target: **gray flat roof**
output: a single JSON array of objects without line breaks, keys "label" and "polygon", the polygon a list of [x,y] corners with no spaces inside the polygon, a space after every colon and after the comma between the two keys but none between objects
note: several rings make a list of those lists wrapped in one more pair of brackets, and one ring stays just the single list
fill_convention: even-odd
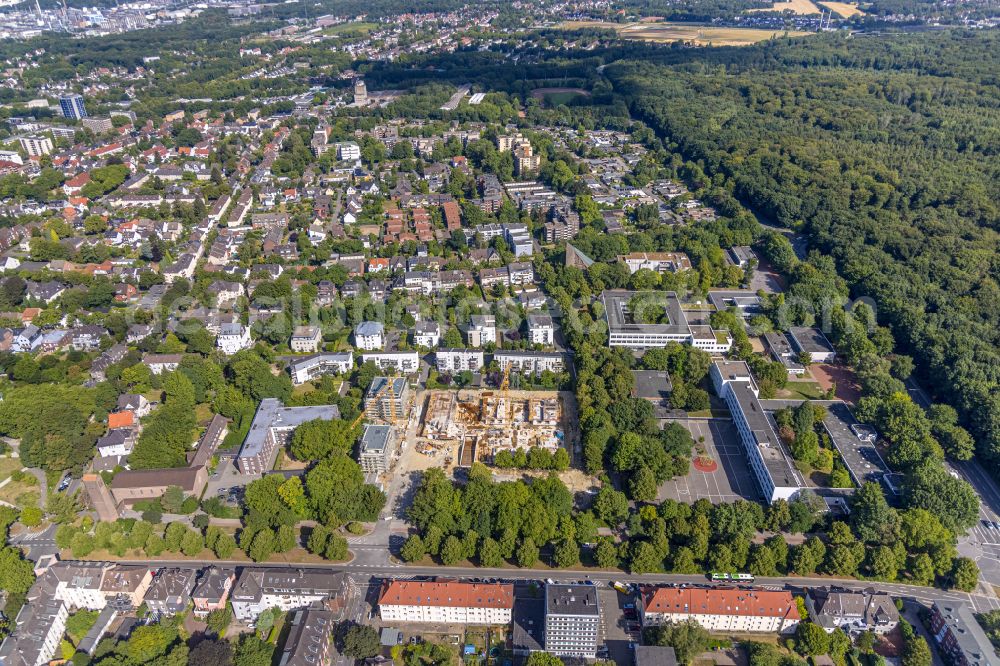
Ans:
[{"label": "gray flat roof", "polygon": [[662,402],[668,400],[672,390],[672,383],[666,371],[632,370],[632,373],[635,379],[635,397]]},{"label": "gray flat roof", "polygon": [[738,403],[750,430],[753,434],[758,450],[775,487],[804,487],[804,483],[785,451],[784,445],[777,435],[770,419],[764,410],[749,384],[744,382],[733,382],[729,384]]},{"label": "gray flat roof", "polygon": [[791,327],[789,331],[793,344],[803,351],[814,353],[831,353],[835,350],[832,345],[823,333],[821,329],[814,327]]},{"label": "gray flat roof", "polygon": [[543,637],[545,622],[545,600],[542,596],[532,597],[521,594],[516,594],[512,614],[512,623],[513,627],[512,640],[514,653],[538,651],[544,649]]},{"label": "gray flat roof", "polygon": [[859,424],[845,403],[833,403],[826,406],[827,413],[823,420],[823,424],[847,468],[856,482],[874,481],[879,482],[889,470],[874,444],[858,438],[851,426]]},{"label": "gray flat roof", "polygon": [[673,648],[668,646],[650,646],[636,645],[634,648],[634,658],[635,666],[677,666],[676,656]]},{"label": "gray flat roof", "polygon": [[596,585],[578,584],[547,584],[545,588],[546,615],[554,615],[598,616],[600,613],[597,589]]},{"label": "gray flat roof", "polygon": [[297,407],[284,407],[279,399],[271,398],[264,398],[259,405],[248,433],[238,455],[242,458],[254,457],[263,451],[268,431],[273,427],[285,428],[296,427],[308,421],[319,419],[326,420],[340,419],[339,408],[335,405],[324,405]]},{"label": "gray flat roof", "polygon": [[388,445],[392,429],[387,425],[367,425],[361,439],[360,449],[362,453],[371,452],[379,453],[384,452]]},{"label": "gray flat roof", "polygon": [[[676,335],[684,335],[689,333],[687,321],[675,292],[664,292],[648,291],[638,292],[623,290],[609,290],[602,293],[602,299],[606,311],[605,315],[611,332],[624,333]],[[630,306],[631,301],[637,296],[641,298],[643,305],[663,307],[668,323],[654,324],[638,323],[634,321]]]},{"label": "gray flat roof", "polygon": [[290,362],[290,366],[295,369],[317,365],[327,362],[351,362],[353,365],[353,354],[350,352],[336,352],[330,353],[319,353],[296,359]]}]

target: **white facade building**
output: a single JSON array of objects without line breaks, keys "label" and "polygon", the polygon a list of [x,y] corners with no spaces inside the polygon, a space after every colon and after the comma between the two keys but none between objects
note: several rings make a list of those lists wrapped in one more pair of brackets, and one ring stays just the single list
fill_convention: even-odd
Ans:
[{"label": "white facade building", "polygon": [[716,362],[711,370],[713,382],[719,395],[725,400],[731,412],[751,469],[766,500],[771,503],[779,499],[791,500],[805,487],[805,482],[793,463],[777,433],[771,418],[764,410],[758,398],[758,389],[750,376],[748,368],[744,371],[740,363],[728,362]]},{"label": "white facade building", "polygon": [[367,353],[362,355],[362,363],[373,362],[381,371],[395,370],[397,373],[406,374],[416,373],[419,369],[419,354],[415,352],[381,352]]},{"label": "white facade building", "polygon": [[492,584],[452,582],[390,581],[383,584],[378,603],[380,616],[383,622],[491,625],[506,625],[511,622],[514,599],[513,586],[508,584]]},{"label": "white facade building", "polygon": [[480,371],[484,366],[484,354],[481,350],[471,349],[440,349],[435,351],[436,369],[441,373],[452,373],[466,371]]},{"label": "white facade building", "polygon": [[355,342],[355,347],[362,350],[370,351],[382,349],[385,343],[384,328],[383,324],[379,322],[364,321],[358,324],[355,328],[354,334]]},{"label": "white facade building", "polygon": [[290,340],[290,347],[292,351],[301,353],[310,352],[316,352],[322,340],[321,329],[316,326],[299,326],[294,330]]},{"label": "white facade building", "polygon": [[564,357],[561,353],[512,350],[498,351],[493,355],[502,372],[509,364],[512,370],[525,374],[539,374],[544,371],[561,372],[565,366]]},{"label": "white facade building", "polygon": [[641,590],[640,610],[643,626],[657,626],[668,622],[677,623],[692,620],[711,632],[766,633],[788,633],[794,630],[801,618],[796,603],[789,591],[706,588],[646,587]]},{"label": "white facade building", "polygon": [[470,326],[467,333],[468,341],[470,347],[480,348],[488,344],[497,345],[497,338],[496,319],[494,315],[490,314],[484,315],[472,315],[470,319]]},{"label": "white facade building", "polygon": [[415,345],[422,347],[431,348],[437,347],[440,342],[441,333],[440,326],[437,322],[429,322],[417,322],[414,327],[413,341]]},{"label": "white facade building", "polygon": [[353,369],[354,361],[352,352],[338,352],[334,353],[320,353],[292,361],[289,366],[290,375],[294,384],[299,385],[323,375],[348,373]]},{"label": "white facade building", "polygon": [[308,607],[314,603],[346,595],[346,582],[343,573],[317,570],[293,569],[282,570],[274,569],[244,569],[230,596],[234,616],[237,620],[253,623],[264,610],[275,607],[285,612]]},{"label": "white facade building", "polygon": [[533,344],[548,346],[554,345],[554,324],[551,316],[539,314],[540,315],[528,315],[527,322],[529,341]]},{"label": "white facade building", "polygon": [[249,328],[239,323],[229,323],[221,325],[217,340],[217,346],[225,355],[232,355],[244,349],[250,348],[253,344]]}]

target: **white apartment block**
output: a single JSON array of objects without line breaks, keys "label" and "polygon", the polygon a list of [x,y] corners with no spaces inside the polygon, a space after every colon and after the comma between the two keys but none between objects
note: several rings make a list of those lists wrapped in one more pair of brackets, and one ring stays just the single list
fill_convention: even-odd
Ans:
[{"label": "white apartment block", "polygon": [[440,349],[435,352],[436,369],[441,373],[453,373],[467,371],[480,371],[484,366],[484,354],[481,350],[471,349]]},{"label": "white apartment block", "polygon": [[342,573],[317,570],[291,569],[284,570],[270,569],[244,569],[232,591],[230,600],[235,618],[240,621],[253,623],[264,610],[275,607],[285,612],[309,607],[313,603],[342,598],[346,593],[346,582]]},{"label": "white apartment block", "polygon": [[362,350],[370,351],[382,349],[385,343],[384,328],[383,324],[379,322],[364,321],[358,324],[355,328],[354,334],[355,342],[355,347]]},{"label": "white apartment block", "polygon": [[312,352],[316,352],[322,340],[321,328],[315,326],[299,326],[294,330],[290,340],[290,347],[292,351],[300,353]]},{"label": "white apartment block", "polygon": [[378,603],[380,617],[383,622],[488,625],[506,625],[511,623],[514,599],[513,586],[508,584],[491,584],[456,582],[390,581],[383,584]]},{"label": "white apartment block", "polygon": [[421,347],[432,348],[437,347],[440,342],[441,332],[440,325],[436,322],[417,322],[414,328],[413,340],[414,344]]},{"label": "white apartment block", "polygon": [[338,159],[342,161],[355,161],[361,159],[361,153],[360,146],[354,142],[335,143]]},{"label": "white apartment block", "polygon": [[480,348],[488,344],[497,345],[497,338],[496,319],[494,315],[490,314],[484,315],[472,315],[470,319],[470,326],[467,333],[468,343],[470,347]]},{"label": "white apartment block", "polygon": [[362,355],[362,363],[373,362],[380,370],[385,371],[393,370],[402,374],[410,374],[419,371],[419,354],[415,352],[380,352],[366,353]]},{"label": "white apartment block", "polygon": [[47,137],[33,136],[28,137],[20,137],[18,140],[21,147],[30,157],[38,157],[50,154],[53,150],[53,144],[51,139]]},{"label": "white apartment block", "polygon": [[527,324],[529,341],[533,344],[552,346],[554,343],[554,333],[555,327],[551,316],[547,315],[528,315],[527,320]]},{"label": "white apartment block", "polygon": [[565,366],[564,357],[561,353],[545,352],[521,351],[517,350],[503,351],[498,350],[494,355],[501,371],[506,369],[509,364],[512,370],[525,374],[539,374],[547,370],[553,372],[561,372]]},{"label": "white apartment block", "polygon": [[5,639],[0,647],[0,663],[5,664],[31,666],[41,666],[49,663],[56,656],[65,630],[68,617],[68,610],[66,605],[59,600],[50,599],[45,601],[39,600],[25,604],[18,613],[15,620],[12,633]]},{"label": "white apartment block", "polygon": [[353,369],[354,363],[353,354],[349,352],[338,352],[336,353],[321,353],[295,360],[290,363],[289,369],[293,384],[299,385],[321,376],[332,374],[344,374],[349,372]]},{"label": "white apartment block", "polygon": [[103,563],[75,563],[51,568],[47,574],[58,580],[54,590],[53,598],[64,603],[71,609],[102,610],[107,604],[107,598],[101,586],[107,565]]},{"label": "white apartment block", "polygon": [[655,626],[670,622],[675,623],[693,620],[711,632],[768,633],[782,634],[793,631],[801,619],[795,601],[790,592],[782,591],[706,588],[646,587],[641,590],[640,610],[643,626]]},{"label": "white apartment block", "polygon": [[253,344],[250,334],[250,329],[238,323],[228,323],[221,326],[217,339],[217,346],[225,355],[232,355],[244,349],[250,348]]}]

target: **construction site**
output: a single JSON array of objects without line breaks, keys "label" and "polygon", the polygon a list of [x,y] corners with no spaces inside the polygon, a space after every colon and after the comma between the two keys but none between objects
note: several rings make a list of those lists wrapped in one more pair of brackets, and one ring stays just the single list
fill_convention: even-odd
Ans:
[{"label": "construction site", "polygon": [[516,391],[498,390],[428,391],[420,429],[417,451],[426,455],[436,455],[438,450],[453,450],[454,444],[458,444],[458,466],[469,466],[476,461],[492,464],[495,455],[502,450],[512,451],[539,447],[554,451],[565,444],[565,431],[563,398],[556,392]]}]

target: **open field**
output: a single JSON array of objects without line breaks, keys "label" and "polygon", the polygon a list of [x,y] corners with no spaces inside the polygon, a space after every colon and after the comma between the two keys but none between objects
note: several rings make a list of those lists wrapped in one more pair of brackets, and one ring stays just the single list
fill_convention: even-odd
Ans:
[{"label": "open field", "polygon": [[579,88],[536,88],[531,93],[533,98],[545,100],[549,105],[556,106],[569,102],[579,96],[590,97],[590,92]]},{"label": "open field", "polygon": [[865,12],[860,9],[857,5],[844,2],[819,2],[820,5],[836,13],[845,18],[850,18],[856,15],[864,15]]},{"label": "open field", "polygon": [[560,25],[565,29],[594,28],[614,29],[623,39],[661,43],[679,42],[688,42],[697,45],[732,46],[745,46],[777,37],[788,36],[802,36],[810,33],[798,31],[788,31],[691,25],[674,23],[645,24],[641,23],[617,24],[600,21],[568,21]]},{"label": "open field", "polygon": [[322,30],[324,35],[333,36],[338,36],[346,34],[351,34],[366,35],[379,26],[375,23],[361,22],[348,22],[327,27]]},{"label": "open field", "polygon": [[7,457],[2,457],[0,460],[0,481],[7,479],[11,474],[13,472],[22,468],[23,466],[19,458]]},{"label": "open field", "polygon": [[780,0],[774,2],[770,8],[760,8],[747,10],[752,13],[759,12],[777,12],[790,11],[798,15],[820,14],[820,10],[816,6],[811,0]]}]

